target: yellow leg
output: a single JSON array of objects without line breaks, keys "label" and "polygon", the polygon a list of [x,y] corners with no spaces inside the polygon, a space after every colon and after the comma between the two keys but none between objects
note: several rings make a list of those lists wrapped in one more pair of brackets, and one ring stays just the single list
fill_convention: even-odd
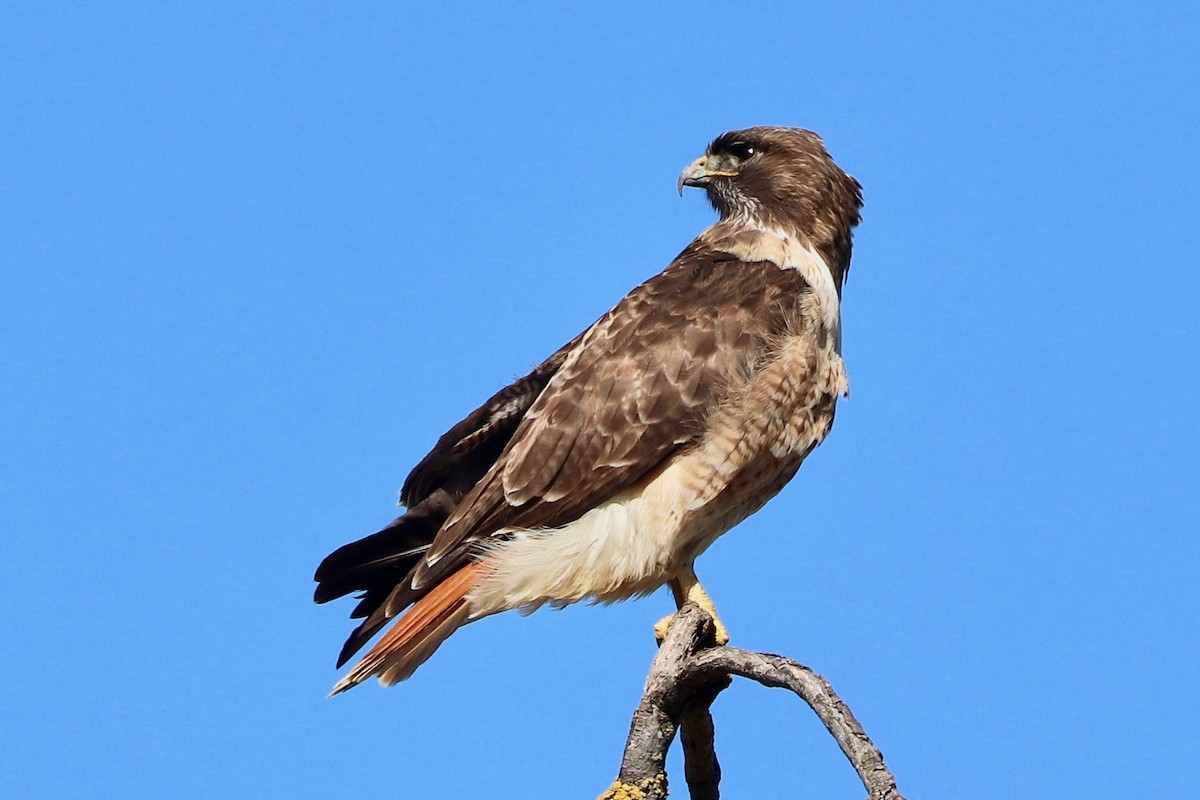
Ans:
[{"label": "yellow leg", "polygon": [[[718,615],[712,600],[704,589],[690,564],[683,568],[669,582],[677,607],[681,609],[686,602],[694,602],[713,618],[715,629],[715,638],[718,645],[726,645],[730,639],[728,631]],[[654,627],[656,639],[660,642],[665,638],[667,629],[674,616],[673,613],[659,621]]]}]

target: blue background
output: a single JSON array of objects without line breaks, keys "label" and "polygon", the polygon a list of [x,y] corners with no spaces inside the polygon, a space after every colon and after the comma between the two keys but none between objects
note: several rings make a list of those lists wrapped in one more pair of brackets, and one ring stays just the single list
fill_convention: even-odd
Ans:
[{"label": "blue background", "polygon": [[[1200,12],[1196,3],[1013,3],[969,4],[553,4],[535,9],[443,4],[9,4],[0,15],[0,524],[2,528],[0,703],[4,794],[15,797],[592,797],[611,782],[654,645],[649,628],[671,605],[665,593],[632,604],[496,617],[461,631],[409,683],[325,700],[351,603],[312,606],[310,573],[326,552],[389,521],[401,479],[448,425],[555,348],[666,263],[713,217],[699,192],[676,198],[675,176],[720,131],[760,123],[817,129],[841,165],[864,183],[866,204],[843,310],[852,391],[832,436],[779,498],[708,551],[698,567],[740,646],[789,654],[827,676],[860,716],[910,798],[1177,797],[1193,794],[1200,755],[1197,361]],[[786,694],[738,683],[715,706],[727,797],[862,796],[853,772],[808,710]]]}]

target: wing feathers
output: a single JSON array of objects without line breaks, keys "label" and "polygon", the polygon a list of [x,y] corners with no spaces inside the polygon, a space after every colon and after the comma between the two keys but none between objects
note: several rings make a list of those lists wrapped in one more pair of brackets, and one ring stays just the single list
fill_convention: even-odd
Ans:
[{"label": "wing feathers", "polygon": [[560,368],[568,353],[578,342],[578,336],[528,374],[498,392],[440,438],[434,447],[410,473],[401,490],[401,502],[410,508],[422,501],[438,488],[443,488],[461,497],[479,481],[496,460],[530,407]]},{"label": "wing feathers", "polygon": [[[768,262],[747,262],[694,243],[665,271],[638,287],[565,350],[561,365],[532,404],[494,465],[446,521],[426,559],[430,564],[463,543],[509,529],[559,527],[633,484],[702,432],[702,422],[732,383],[747,376],[757,362],[794,323],[803,296],[811,289],[800,272]],[[429,580],[426,565],[420,565],[413,585]]]},{"label": "wing feathers", "polygon": [[313,599],[318,603],[325,603],[355,591],[365,590],[369,595],[354,613],[357,617],[366,616],[409,571],[429,547],[438,531],[456,504],[454,499],[442,492],[437,492],[378,532],[339,548],[326,557],[318,567],[314,576],[318,583]]}]

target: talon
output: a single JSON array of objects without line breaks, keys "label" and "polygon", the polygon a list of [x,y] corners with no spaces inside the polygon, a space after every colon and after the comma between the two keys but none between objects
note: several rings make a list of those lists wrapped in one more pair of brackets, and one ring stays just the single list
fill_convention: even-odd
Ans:
[{"label": "talon", "polygon": [[674,614],[669,614],[658,621],[653,628],[656,641],[660,644],[665,640],[668,629],[675,616]]},{"label": "talon", "polygon": [[714,629],[714,638],[718,646],[725,646],[730,640],[729,633],[725,626],[717,616],[713,615]]},{"label": "talon", "polygon": [[[690,601],[700,606],[712,619],[714,626],[714,638],[718,646],[725,646],[730,640],[729,632],[720,618],[712,601],[701,585],[693,569],[689,565],[668,582],[678,607],[682,608],[684,604]],[[656,640],[661,644],[665,638],[667,630],[674,617],[674,613],[662,619],[654,626]]]}]

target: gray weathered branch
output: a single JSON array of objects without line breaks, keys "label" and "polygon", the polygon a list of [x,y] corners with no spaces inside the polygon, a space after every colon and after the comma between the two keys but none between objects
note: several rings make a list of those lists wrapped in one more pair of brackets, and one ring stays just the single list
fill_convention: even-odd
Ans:
[{"label": "gray weathered branch", "polygon": [[736,674],[767,686],[789,689],[803,699],[823,722],[857,772],[871,800],[904,800],[880,753],[846,705],[824,678],[802,665],[781,656],[759,653],[714,644],[712,619],[696,605],[688,604],[675,616],[653,662],[641,702],[635,711],[617,780],[599,800],[660,800],[667,797],[666,754],[679,728],[684,751],[685,773],[691,800],[718,800],[720,768],[715,754],[712,719],[708,707]]}]

